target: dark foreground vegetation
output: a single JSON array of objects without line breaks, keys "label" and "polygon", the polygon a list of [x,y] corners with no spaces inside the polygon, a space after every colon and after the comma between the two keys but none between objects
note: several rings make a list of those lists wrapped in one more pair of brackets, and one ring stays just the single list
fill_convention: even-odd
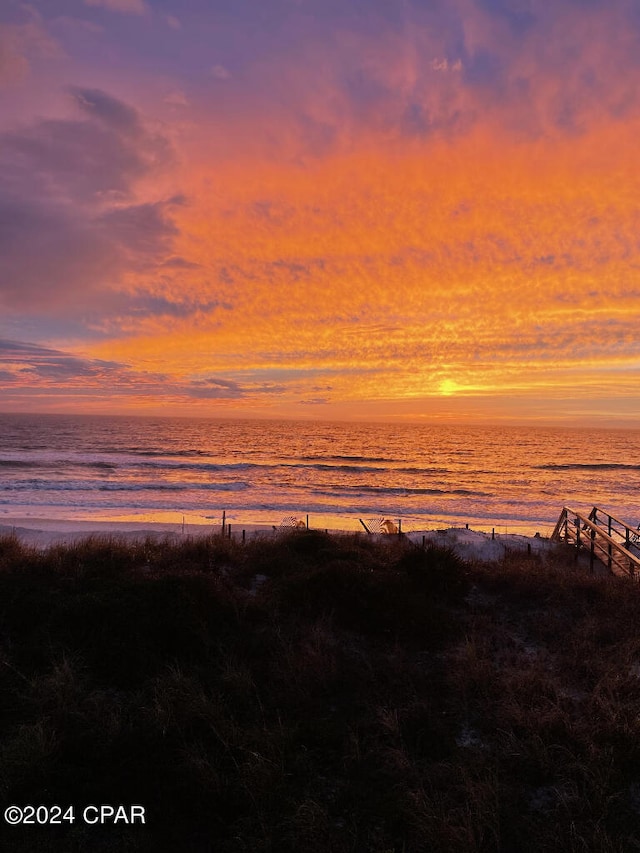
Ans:
[{"label": "dark foreground vegetation", "polygon": [[[630,581],[590,577],[561,552],[548,559],[507,555],[500,564],[466,565],[445,549],[420,550],[394,537],[381,544],[366,538],[302,532],[240,544],[217,537],[178,544],[148,542],[137,547],[103,539],[37,553],[8,538],[0,541],[0,788],[2,804],[75,806],[75,822],[56,826],[0,826],[1,851],[130,851],[318,853],[516,851],[630,851],[640,849],[640,590]],[[143,804],[146,825],[86,825],[79,817],[87,804]]]}]

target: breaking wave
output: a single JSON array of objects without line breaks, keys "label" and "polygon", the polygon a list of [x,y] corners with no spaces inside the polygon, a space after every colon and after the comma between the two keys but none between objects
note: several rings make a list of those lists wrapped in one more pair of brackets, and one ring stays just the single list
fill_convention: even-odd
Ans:
[{"label": "breaking wave", "polygon": [[551,463],[534,467],[538,470],[555,470],[559,471],[568,470],[627,470],[640,471],[640,464],[622,463]]}]

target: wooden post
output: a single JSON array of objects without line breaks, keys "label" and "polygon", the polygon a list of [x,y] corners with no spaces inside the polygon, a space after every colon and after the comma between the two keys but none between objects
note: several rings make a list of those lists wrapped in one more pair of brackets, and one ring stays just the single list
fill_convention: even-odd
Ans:
[{"label": "wooden post", "polygon": [[245,529],[243,529],[242,532],[242,542],[245,543]]},{"label": "wooden post", "polygon": [[426,539],[425,535],[422,535],[422,545],[423,551],[425,548]]},{"label": "wooden post", "polygon": [[492,540],[495,540],[495,528],[492,528]]},{"label": "wooden post", "polygon": [[225,532],[225,530],[226,510],[223,510],[222,519],[222,536],[224,536]]},{"label": "wooden post", "polygon": [[309,529],[309,516],[307,513],[306,518],[306,529]]},{"label": "wooden post", "polygon": [[400,538],[402,535],[402,520],[400,519],[398,519],[398,537]]},{"label": "wooden post", "polygon": [[466,528],[468,531],[469,527],[469,523],[466,523]]},{"label": "wooden post", "polygon": [[230,522],[227,526],[228,534],[228,538],[231,539],[231,526]]},{"label": "wooden post", "polygon": [[595,537],[596,533],[595,529],[591,529],[590,534],[590,540],[591,538],[590,547],[590,572],[593,573],[594,571],[595,547]]},{"label": "wooden post", "polygon": [[182,534],[184,537],[185,529],[185,517],[183,514],[182,521]]}]

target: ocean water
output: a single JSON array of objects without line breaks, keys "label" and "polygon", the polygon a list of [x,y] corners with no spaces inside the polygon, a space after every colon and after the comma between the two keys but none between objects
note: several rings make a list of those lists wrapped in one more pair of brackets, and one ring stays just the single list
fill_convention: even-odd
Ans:
[{"label": "ocean water", "polygon": [[21,517],[74,520],[133,520],[219,524],[224,510],[231,524],[279,524],[287,517],[309,518],[310,526],[361,530],[358,519],[401,518],[404,531],[469,525],[474,529],[550,535],[563,505],[588,512],[595,503],[633,525],[640,523],[640,430],[366,424],[52,415],[0,415],[0,520]]}]

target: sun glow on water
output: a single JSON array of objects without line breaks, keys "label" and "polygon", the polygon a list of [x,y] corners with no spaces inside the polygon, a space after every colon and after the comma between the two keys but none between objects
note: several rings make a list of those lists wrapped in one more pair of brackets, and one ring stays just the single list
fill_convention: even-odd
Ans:
[{"label": "sun glow on water", "polygon": [[640,431],[390,424],[167,419],[0,415],[0,526],[12,518],[154,521],[219,525],[224,511],[229,524],[279,524],[285,517],[310,518],[311,527],[361,530],[359,519],[402,519],[403,531],[470,525],[484,531],[502,525],[524,532],[550,534],[563,504],[588,512],[595,502],[635,526],[640,518],[640,465],[627,461],[621,477],[620,459],[637,460],[640,446]]}]

